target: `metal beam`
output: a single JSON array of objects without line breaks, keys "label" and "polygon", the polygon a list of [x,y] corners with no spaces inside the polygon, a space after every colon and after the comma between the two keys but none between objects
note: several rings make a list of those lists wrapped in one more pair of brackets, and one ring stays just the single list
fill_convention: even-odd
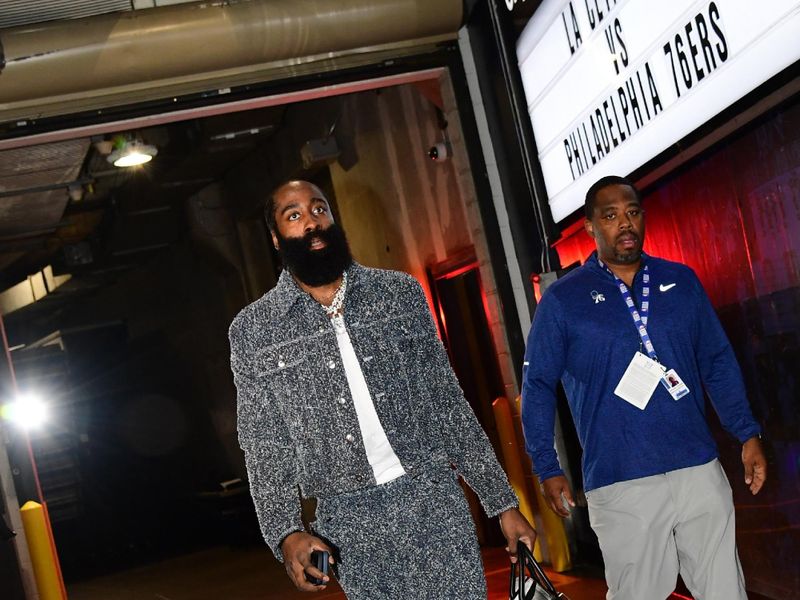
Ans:
[{"label": "metal beam", "polygon": [[[12,528],[16,533],[14,544],[22,582],[26,600],[39,600],[39,595],[29,550],[20,512],[20,507],[15,488],[6,448],[6,438],[1,422],[0,425],[0,498],[4,504],[5,511],[9,516]],[[11,389],[17,392],[17,382],[3,318],[0,313],[0,335],[11,381]],[[41,490],[39,486],[37,476],[37,490],[41,501]]]},{"label": "metal beam", "polygon": [[[373,78],[297,91],[276,94],[210,105],[106,122],[14,138],[0,139],[0,151],[10,149],[31,146],[84,137],[104,135],[121,131],[150,128],[166,124],[270,107],[302,102],[335,96],[358,93],[382,88],[408,84],[440,77],[443,69],[438,67],[429,69]],[[119,168],[90,173],[93,178],[106,177],[117,173]]]},{"label": "metal beam", "polygon": [[94,182],[94,178],[81,178],[72,181],[60,183],[56,183],[24,188],[0,191],[0,198],[21,196],[28,194],[61,189],[67,189],[72,186],[80,185],[80,186]]},{"label": "metal beam", "polygon": [[5,435],[0,425],[0,499],[3,501],[5,512],[9,517],[10,525],[16,534],[13,541],[20,570],[20,573],[26,600],[38,600],[39,596],[36,585],[26,537],[19,510],[19,503],[13,483],[13,478],[6,448]]}]

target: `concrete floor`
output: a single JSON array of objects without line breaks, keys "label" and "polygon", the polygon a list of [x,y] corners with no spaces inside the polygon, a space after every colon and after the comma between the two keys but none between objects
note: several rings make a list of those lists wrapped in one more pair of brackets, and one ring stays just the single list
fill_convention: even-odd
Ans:
[{"label": "concrete floor", "polygon": [[[69,600],[309,600],[344,600],[344,595],[334,581],[325,591],[312,595],[296,591],[280,565],[265,548],[232,549],[221,547],[122,572],[68,585]],[[574,575],[551,573],[554,584],[572,600],[603,600],[606,590],[604,582],[596,577],[578,577]],[[489,600],[508,600],[508,563],[504,551],[499,548],[484,549],[484,560],[489,588]]]},{"label": "concrete floor", "polygon": [[[68,600],[310,600],[347,600],[335,580],[322,592],[311,594],[299,592],[292,585],[283,568],[264,546],[233,548],[225,546],[211,549],[88,580],[67,584]],[[567,596],[567,600],[603,600],[607,589],[599,569],[574,570],[563,575],[545,568],[556,588]],[[483,548],[483,558],[489,591],[488,600],[508,600],[509,563],[505,552],[500,548]],[[667,600],[691,600],[690,594],[685,591],[671,595]],[[768,600],[756,594],[748,593],[749,600]]]}]

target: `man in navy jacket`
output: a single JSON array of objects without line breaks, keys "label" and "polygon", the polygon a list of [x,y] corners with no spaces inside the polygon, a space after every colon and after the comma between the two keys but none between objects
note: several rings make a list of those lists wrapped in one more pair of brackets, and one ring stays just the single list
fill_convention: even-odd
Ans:
[{"label": "man in navy jacket", "polygon": [[730,486],[717,459],[717,449],[706,420],[704,390],[709,396],[724,428],[741,442],[745,482],[756,495],[766,479],[766,461],[759,441],[760,429],[750,411],[742,378],[732,348],[696,275],[687,266],[643,254],[644,214],[637,189],[626,179],[610,175],[598,181],[587,192],[585,228],[598,248],[583,265],[552,285],[539,303],[528,340],[523,377],[523,420],[526,444],[551,509],[565,518],[574,501],[553,447],[557,383],[563,384],[583,450],[583,473],[590,518],[604,557],[609,600],[659,600],[671,594],[679,572],[696,599],[747,600],[736,549],[734,517]]}]

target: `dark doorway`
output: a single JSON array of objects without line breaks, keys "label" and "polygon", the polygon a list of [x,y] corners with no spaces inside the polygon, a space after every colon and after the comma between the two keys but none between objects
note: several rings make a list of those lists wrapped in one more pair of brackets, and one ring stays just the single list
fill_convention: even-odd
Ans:
[{"label": "dark doorway", "polygon": [[[484,292],[477,261],[471,251],[466,257],[442,263],[428,269],[437,322],[452,365],[466,398],[491,442],[497,455],[501,456],[499,438],[491,403],[499,396],[505,395],[495,348],[490,331]],[[504,543],[498,524],[486,518],[474,493],[467,488],[467,495],[471,505],[481,544],[496,545]]]}]

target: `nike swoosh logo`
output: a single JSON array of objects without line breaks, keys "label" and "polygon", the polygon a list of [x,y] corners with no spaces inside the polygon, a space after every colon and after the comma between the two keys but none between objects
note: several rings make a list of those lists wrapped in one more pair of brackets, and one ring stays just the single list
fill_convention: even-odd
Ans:
[{"label": "nike swoosh logo", "polygon": [[668,285],[661,284],[658,289],[662,292],[665,292],[671,289],[677,285],[676,283],[666,284]]}]

